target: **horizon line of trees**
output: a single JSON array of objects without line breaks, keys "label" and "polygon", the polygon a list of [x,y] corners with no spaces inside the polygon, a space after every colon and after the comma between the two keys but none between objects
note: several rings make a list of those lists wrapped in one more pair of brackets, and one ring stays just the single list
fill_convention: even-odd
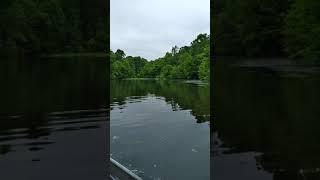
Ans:
[{"label": "horizon line of trees", "polygon": [[110,49],[111,71],[111,79],[139,78],[151,78],[174,79],[197,79],[206,81],[210,81],[210,35],[204,34],[199,34],[196,39],[191,42],[190,46],[186,46],[179,48],[175,45],[172,49],[171,52],[167,52],[164,56],[157,59],[153,61],[148,61],[147,59],[137,56],[139,57],[126,56],[125,52],[119,49],[114,52]]}]

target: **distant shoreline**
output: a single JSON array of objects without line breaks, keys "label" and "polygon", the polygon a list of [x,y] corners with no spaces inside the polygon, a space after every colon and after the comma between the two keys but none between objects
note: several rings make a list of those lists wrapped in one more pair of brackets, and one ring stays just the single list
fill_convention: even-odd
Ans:
[{"label": "distant shoreline", "polygon": [[191,79],[169,79],[153,78],[126,78],[124,79],[110,79],[113,80],[143,80],[141,81],[146,80],[153,80],[157,81],[161,80],[170,81],[182,81],[186,83],[195,84],[210,84],[210,82],[205,81],[197,79],[189,80]]},{"label": "distant shoreline", "polygon": [[235,61],[229,64],[233,67],[246,68],[255,69],[259,69],[263,68],[264,69],[268,69],[274,71],[283,72],[304,73],[320,73],[320,64],[312,63],[301,63],[298,61],[291,60],[286,58],[260,58],[262,59],[246,58],[248,59],[243,59],[239,62]]},{"label": "distant shoreline", "polygon": [[126,79],[121,79],[124,80],[159,80],[159,78],[124,78]]},{"label": "distant shoreline", "polygon": [[44,58],[66,58],[83,57],[87,57],[100,58],[104,58],[108,57],[108,53],[97,52],[94,52],[90,53],[60,53],[54,54],[42,55],[39,57]]}]

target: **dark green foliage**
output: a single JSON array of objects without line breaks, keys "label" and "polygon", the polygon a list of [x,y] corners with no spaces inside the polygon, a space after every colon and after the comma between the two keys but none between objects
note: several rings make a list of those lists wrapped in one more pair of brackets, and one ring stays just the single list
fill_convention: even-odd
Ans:
[{"label": "dark green foliage", "polygon": [[290,57],[295,58],[305,58],[312,61],[319,61],[320,55],[320,10],[319,12],[320,5],[320,1],[306,0],[296,0],[291,7],[289,12],[286,17],[286,22],[284,32],[285,36],[286,50]]},{"label": "dark green foliage", "polygon": [[315,0],[249,0],[245,1],[227,0],[215,0],[212,5],[212,20],[213,18],[212,29],[214,33],[215,55],[234,56],[251,56],[255,57],[278,56],[286,56],[291,58],[303,60],[302,63],[311,62],[319,63],[320,53],[320,2]]},{"label": "dark green foliage", "polygon": [[194,79],[209,80],[210,76],[209,60],[210,46],[210,36],[206,34],[201,34],[193,41],[192,41],[191,45],[180,48],[176,46],[172,48],[171,52],[167,52],[164,57],[159,58],[153,61],[148,61],[140,57],[130,57],[132,56],[125,57],[125,53],[121,50],[117,50],[115,53],[111,51],[110,54],[112,66],[111,76],[113,79],[134,78],[152,78],[175,79]]},{"label": "dark green foliage", "polygon": [[253,56],[277,56],[282,55],[282,31],[284,18],[288,8],[289,0],[248,0],[244,1],[228,0],[217,0],[213,2],[212,10],[213,12],[213,20],[212,27],[214,34],[214,41],[216,45],[215,50],[218,55]]},{"label": "dark green foliage", "polygon": [[16,0],[10,1],[4,0],[1,2],[0,13],[0,45],[2,53],[21,53],[44,54],[66,52],[100,52],[105,51],[108,37],[106,29],[107,27],[106,20],[106,5],[102,1],[94,0],[87,3],[80,0],[65,1],[59,0],[48,0],[44,1],[32,0]]}]

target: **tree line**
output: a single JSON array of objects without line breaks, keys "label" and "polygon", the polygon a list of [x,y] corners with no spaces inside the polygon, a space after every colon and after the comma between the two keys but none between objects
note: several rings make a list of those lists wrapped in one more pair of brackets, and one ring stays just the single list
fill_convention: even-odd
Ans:
[{"label": "tree line", "polygon": [[44,54],[66,52],[70,52],[105,51],[108,42],[107,19],[107,1],[93,0],[89,1],[77,0],[47,0],[43,1],[35,0],[1,0],[0,5],[0,54],[14,54],[18,53],[31,54]]},{"label": "tree line", "polygon": [[313,0],[249,0],[244,1],[230,0],[217,0],[213,2],[211,9],[212,14],[211,18],[213,19],[212,28],[214,36],[213,40],[215,44],[215,55],[247,56],[250,57],[275,56],[284,56],[296,59],[302,59],[306,61],[315,61],[319,59],[320,55],[320,2]]},{"label": "tree line", "polygon": [[123,51],[119,49],[114,52],[110,49],[111,71],[111,79],[138,78],[152,78],[175,79],[199,79],[209,81],[210,77],[210,35],[204,34],[199,34],[196,39],[192,41],[190,46],[186,46],[179,48],[175,45],[172,49],[171,52],[167,52],[164,56],[152,61],[148,61],[148,60],[141,57],[137,57],[127,56]]}]

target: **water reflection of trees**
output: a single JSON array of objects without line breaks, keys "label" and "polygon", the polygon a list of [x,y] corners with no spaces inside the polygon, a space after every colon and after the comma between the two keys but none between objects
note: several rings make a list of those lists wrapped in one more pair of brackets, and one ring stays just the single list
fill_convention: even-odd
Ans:
[{"label": "water reflection of trees", "polygon": [[255,151],[264,153],[257,158],[258,163],[262,165],[263,169],[274,174],[274,179],[304,179],[320,179],[320,133],[319,129],[320,125],[320,107],[318,104],[320,85],[320,79],[318,75],[312,75],[308,77],[295,75],[290,77],[285,77],[276,72],[271,72],[251,71],[235,69],[223,69],[215,68],[217,75],[215,79],[214,113],[215,117],[213,130],[218,132],[225,145],[232,149],[227,153]]},{"label": "water reflection of trees", "polygon": [[[48,126],[48,113],[52,112],[73,110],[94,109],[104,108],[108,104],[107,100],[107,96],[109,89],[106,82],[107,78],[105,69],[107,61],[99,59],[87,59],[42,59],[38,60],[34,59],[24,59],[16,60],[12,59],[0,61],[0,80],[1,84],[0,93],[0,137],[0,141],[5,140],[7,131],[11,129],[26,128],[25,133],[27,138],[34,138],[50,134],[50,128],[38,128]],[[5,148],[1,147],[0,150],[5,152]]]},{"label": "water reflection of trees", "polygon": [[210,117],[210,95],[209,91],[210,91],[209,85],[200,86],[193,84],[189,84],[179,81],[167,81],[145,80],[123,80],[121,81],[111,81],[111,103],[117,103],[118,105],[122,105],[126,104],[127,97],[138,97],[142,98],[149,94],[154,94],[155,96],[159,96],[164,97],[165,101],[170,104],[173,110],[186,109],[190,109],[192,115],[196,118],[198,123],[209,121]]}]

